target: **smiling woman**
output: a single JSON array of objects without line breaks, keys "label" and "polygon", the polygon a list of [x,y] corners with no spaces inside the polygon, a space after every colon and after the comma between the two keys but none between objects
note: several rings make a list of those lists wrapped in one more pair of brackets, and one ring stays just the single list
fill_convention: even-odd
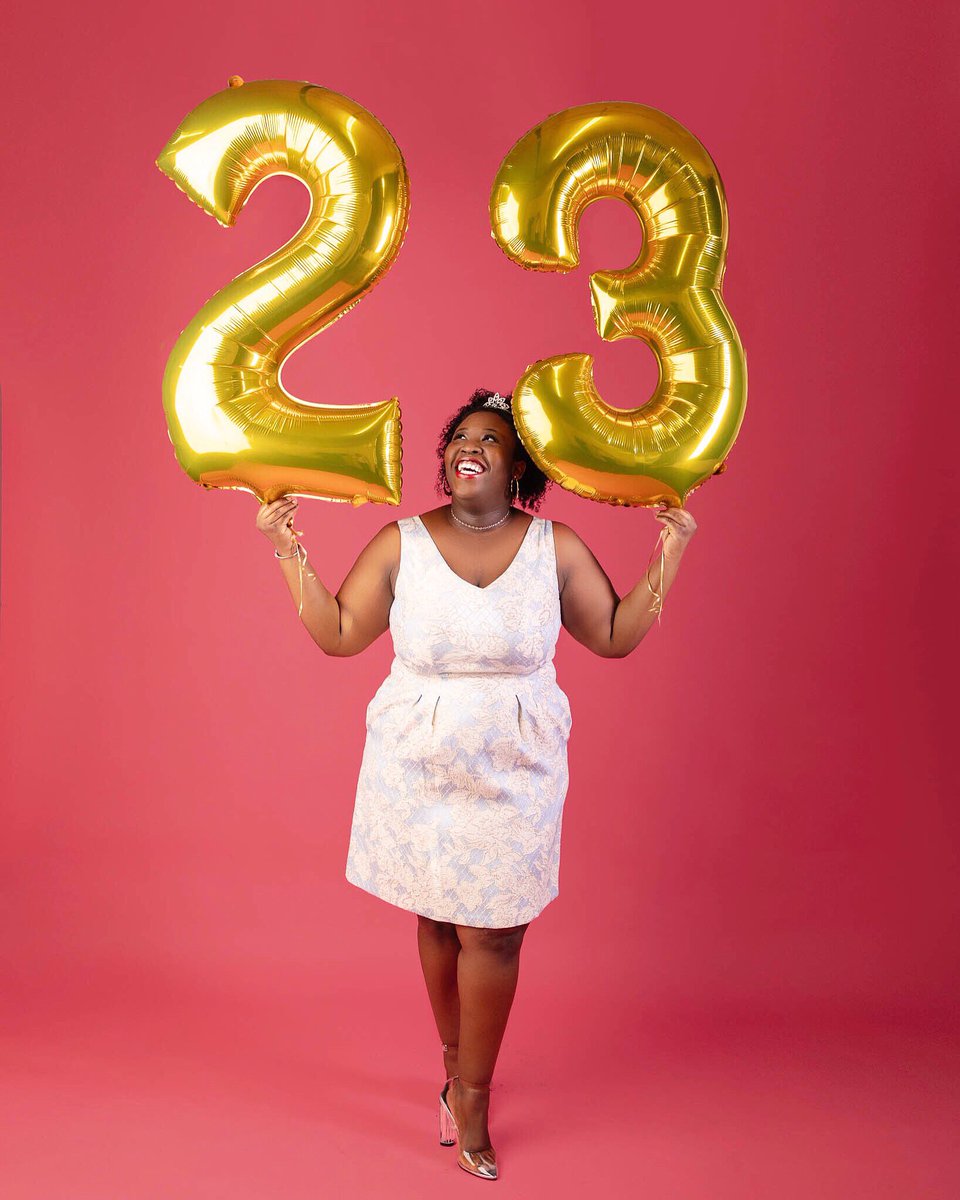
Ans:
[{"label": "smiling woman", "polygon": [[448,448],[466,440],[466,430],[460,428],[471,413],[482,412],[489,417],[480,435],[490,444],[502,441],[505,435],[502,424],[509,425],[508,439],[513,443],[516,462],[524,464],[517,470],[518,484],[512,491],[517,503],[533,511],[538,511],[546,491],[551,485],[549,479],[534,463],[516,433],[512,417],[511,397],[479,388],[446,424],[440,436],[437,451],[439,462],[437,477],[437,490],[450,497],[451,493],[447,475],[446,452]]},{"label": "smiling woman", "polygon": [[[387,524],[364,549],[335,597],[311,571],[303,591],[302,620],[318,645],[330,655],[357,655],[389,627],[396,651],[391,670],[366,709],[366,731],[346,867],[346,880],[386,901],[417,914],[418,949],[443,1051],[447,1081],[439,1099],[441,1142],[459,1141],[458,1165],[472,1174],[494,1180],[498,1168],[487,1125],[490,1084],[516,988],[521,945],[528,925],[558,893],[562,812],[568,784],[567,744],[572,722],[568,699],[557,683],[553,659],[561,623],[579,641],[602,657],[622,657],[633,650],[655,621],[649,576],[621,600],[592,553],[568,526],[520,511],[538,508],[549,482],[530,459],[516,433],[509,397],[480,390],[446,424],[439,440],[438,486],[451,503]],[[291,593],[296,596],[302,559],[291,528],[295,499],[264,506],[257,522],[274,543]],[[676,576],[681,553],[696,527],[689,513],[674,509],[657,513],[665,529],[660,600]]]}]

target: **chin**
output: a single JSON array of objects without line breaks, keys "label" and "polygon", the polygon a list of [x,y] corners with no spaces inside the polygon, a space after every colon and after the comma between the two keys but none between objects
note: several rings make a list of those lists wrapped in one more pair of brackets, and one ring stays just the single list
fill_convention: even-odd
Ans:
[{"label": "chin", "polygon": [[476,487],[462,487],[453,490],[453,494],[460,498],[475,498],[483,500],[487,502],[494,500],[498,494],[495,491]]}]

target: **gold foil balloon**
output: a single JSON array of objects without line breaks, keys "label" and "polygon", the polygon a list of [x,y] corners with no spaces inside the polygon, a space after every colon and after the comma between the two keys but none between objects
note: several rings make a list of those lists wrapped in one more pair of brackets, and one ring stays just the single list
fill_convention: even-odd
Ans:
[{"label": "gold foil balloon", "polygon": [[618,197],[631,205],[643,224],[644,244],[636,261],[624,270],[595,272],[590,278],[594,315],[599,335],[609,341],[630,337],[646,340],[657,356],[661,378],[652,399],[625,411],[606,404],[596,391],[590,354],[566,354],[537,362],[525,371],[514,390],[514,409],[521,438],[536,462],[551,478],[583,497],[625,505],[682,504],[691,490],[721,467],[742,422],[746,396],[746,367],[739,337],[720,295],[727,239],[727,211],[720,177],[706,150],[682,125],[657,110],[633,103],[604,103],[572,108],[554,115],[522,137],[505,157],[495,179],[490,204],[492,233],[506,254],[526,269],[567,272],[578,265],[578,223],[586,206],[602,197]]},{"label": "gold foil balloon", "polygon": [[302,228],[285,246],[245,272],[207,302],[183,332],[170,355],[162,386],[169,433],[181,465],[191,478],[207,487],[247,489],[266,502],[287,493],[360,503],[370,501],[399,504],[401,488],[401,432],[397,399],[366,405],[311,404],[294,399],[283,389],[280,374],[285,357],[356,305],[387,270],[400,248],[408,218],[408,179],[402,156],[391,136],[371,114],[350,99],[315,85],[279,80],[245,84],[234,76],[228,89],[211,96],[187,116],[160,155],[156,163],[188,196],[225,226],[232,225],[256,186],[273,174],[287,174],[303,182],[311,194],[311,209]]}]

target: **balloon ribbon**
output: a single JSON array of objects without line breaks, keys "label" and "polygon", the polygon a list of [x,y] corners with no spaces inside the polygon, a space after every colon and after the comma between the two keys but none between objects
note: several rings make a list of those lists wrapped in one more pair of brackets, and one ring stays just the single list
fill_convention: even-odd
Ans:
[{"label": "balloon ribbon", "polygon": [[656,612],[658,626],[661,622],[660,617],[662,610],[663,598],[664,562],[662,550],[660,558],[660,581],[659,592],[655,591],[649,583],[649,568],[655,554],[665,538],[667,532],[666,528],[661,528],[659,537],[650,555],[645,571],[645,578],[648,589],[655,598],[655,604],[651,606],[651,610]]}]

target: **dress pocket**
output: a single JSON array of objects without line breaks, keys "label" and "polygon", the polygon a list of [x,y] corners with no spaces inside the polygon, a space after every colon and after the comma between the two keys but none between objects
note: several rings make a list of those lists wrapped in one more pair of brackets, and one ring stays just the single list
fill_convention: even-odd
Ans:
[{"label": "dress pocket", "polygon": [[539,744],[544,739],[545,731],[541,714],[536,703],[531,703],[529,698],[524,699],[516,693],[516,726],[520,741],[528,746]]},{"label": "dress pocket", "polygon": [[413,698],[409,695],[383,694],[377,692],[368,704],[366,712],[366,725],[369,730],[375,723],[382,727],[399,723],[408,724],[409,718],[422,699],[422,693]]},{"label": "dress pocket", "polygon": [[565,694],[561,693],[553,700],[536,698],[523,700],[519,694],[515,695],[517,703],[517,726],[521,739],[527,741],[554,740],[558,738],[564,741],[568,739],[572,723],[570,707]]}]

